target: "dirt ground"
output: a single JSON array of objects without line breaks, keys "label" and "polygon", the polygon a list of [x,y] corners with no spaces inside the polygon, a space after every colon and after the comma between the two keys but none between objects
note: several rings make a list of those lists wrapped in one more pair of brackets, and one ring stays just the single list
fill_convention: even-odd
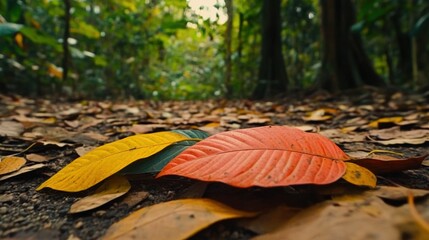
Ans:
[{"label": "dirt ground", "polygon": [[[307,131],[318,131],[329,137],[346,152],[385,150],[400,153],[405,157],[422,156],[428,154],[429,140],[418,144],[408,138],[401,143],[383,144],[383,140],[376,139],[370,131],[396,127],[404,131],[429,129],[429,92],[408,94],[396,92],[387,94],[380,90],[362,89],[338,95],[319,93],[304,97],[296,96],[274,101],[264,101],[256,102],[245,100],[225,101],[154,102],[150,101],[101,102],[91,101],[67,102],[25,98],[17,96],[0,96],[0,156],[15,154],[22,157],[31,154],[43,155],[48,159],[40,162],[28,161],[25,166],[44,164],[41,168],[16,176],[0,180],[0,239],[99,239],[111,225],[137,209],[173,199],[179,198],[193,186],[195,181],[183,178],[166,178],[154,181],[151,175],[131,177],[132,190],[128,194],[145,191],[149,193],[148,197],[132,206],[123,202],[124,197],[92,211],[76,214],[69,214],[70,205],[93,190],[77,193],[66,193],[50,190],[36,191],[37,186],[73,160],[78,157],[77,149],[82,146],[93,147],[138,133],[144,133],[175,129],[193,129],[198,128],[213,133],[241,128],[269,125],[282,125],[297,126]],[[429,167],[423,166],[417,169],[382,175],[378,176],[378,184],[397,184],[407,187],[429,190]],[[191,239],[248,239],[257,234],[240,226],[233,221],[224,221],[215,224],[195,235]],[[271,189],[256,188],[244,189],[235,189],[222,184],[208,184],[203,196],[221,199],[239,195],[253,194],[270,196],[272,191],[285,191],[281,188]],[[394,120],[376,121],[387,117],[399,117]],[[8,125],[11,122],[20,124]]]}]

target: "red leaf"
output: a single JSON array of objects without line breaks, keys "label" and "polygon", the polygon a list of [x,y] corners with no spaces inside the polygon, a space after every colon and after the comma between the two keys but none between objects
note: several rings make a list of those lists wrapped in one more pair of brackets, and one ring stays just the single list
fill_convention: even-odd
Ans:
[{"label": "red leaf", "polygon": [[294,128],[282,126],[272,126],[235,130],[216,134],[190,147],[176,157],[159,173],[158,177],[166,175],[178,175],[205,181],[218,181],[238,187],[260,186],[265,187],[294,185],[301,184],[326,184],[336,181],[345,173],[345,165],[343,161],[349,158],[337,145],[322,135],[304,132]]},{"label": "red leaf", "polygon": [[349,161],[356,164],[366,168],[375,174],[383,174],[397,172],[407,170],[420,168],[423,160],[429,155],[407,158],[401,159],[390,156],[384,155],[379,155],[373,154],[371,156],[359,159],[353,159]]}]

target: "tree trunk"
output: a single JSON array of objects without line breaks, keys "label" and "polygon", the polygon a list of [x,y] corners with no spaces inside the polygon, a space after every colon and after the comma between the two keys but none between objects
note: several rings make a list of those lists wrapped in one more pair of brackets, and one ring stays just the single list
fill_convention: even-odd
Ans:
[{"label": "tree trunk", "polygon": [[[63,50],[63,55],[62,64],[63,74],[62,76],[63,84],[67,82],[68,74],[69,51],[69,49],[68,40],[70,36],[70,13],[71,5],[70,0],[64,0],[64,29],[62,46]],[[75,90],[73,87],[73,91]]]},{"label": "tree trunk", "polygon": [[366,85],[383,86],[384,82],[377,74],[374,69],[371,62],[365,52],[361,40],[357,34],[351,32],[351,26],[356,22],[356,15],[353,4],[350,0],[321,0],[322,20],[322,34],[324,45],[323,51],[322,68],[319,80],[322,88],[336,92],[344,89],[355,88],[364,84]]},{"label": "tree trunk", "polygon": [[282,50],[281,33],[281,16],[280,12],[281,8],[281,0],[264,0],[262,8],[262,37],[261,60],[259,67],[258,82],[252,97],[255,99],[260,99],[270,97],[281,94],[285,94],[288,82]]},{"label": "tree trunk", "polygon": [[225,74],[225,82],[224,82],[226,94],[225,94],[227,98],[230,98],[232,94],[233,89],[232,88],[231,82],[232,70],[232,63],[231,59],[232,53],[232,40],[233,18],[233,0],[225,0],[225,1],[227,12],[228,19],[226,23],[225,44],[226,45],[225,62],[226,69]]}]

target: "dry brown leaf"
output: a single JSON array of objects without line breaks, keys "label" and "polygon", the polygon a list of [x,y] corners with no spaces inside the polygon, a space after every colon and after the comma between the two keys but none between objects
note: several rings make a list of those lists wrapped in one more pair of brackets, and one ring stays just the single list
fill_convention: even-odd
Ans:
[{"label": "dry brown leaf", "polygon": [[413,189],[402,187],[382,186],[380,186],[376,189],[365,192],[366,195],[373,195],[381,198],[393,200],[406,200],[408,196],[409,191],[410,192],[416,197],[421,197],[429,195],[429,190],[417,189]]},{"label": "dry brown leaf", "polygon": [[240,211],[210,199],[181,199],[162,203],[141,209],[129,215],[129,216],[114,224],[109,228],[103,238],[104,240],[117,239],[125,240],[130,239],[159,239],[178,240],[185,239],[193,235],[199,231],[216,222],[227,219],[255,216],[256,213]]},{"label": "dry brown leaf", "polygon": [[95,146],[82,146],[80,147],[79,147],[75,149],[76,153],[80,156],[82,156],[88,152],[96,148]]},{"label": "dry brown leaf", "polygon": [[363,134],[352,132],[347,134],[342,132],[341,129],[327,129],[329,130],[325,130],[318,132],[322,135],[330,139],[336,143],[338,144],[341,143],[347,143],[364,142],[366,138],[367,137]]},{"label": "dry brown leaf", "polygon": [[112,176],[105,181],[99,188],[97,188],[93,195],[88,196],[83,198],[72,204],[70,208],[69,213],[77,213],[86,211],[94,209],[103,205],[123,195],[128,192],[131,187],[130,183],[128,181],[125,177],[121,176]]},{"label": "dry brown leaf", "polygon": [[305,132],[318,132],[318,127],[310,125],[302,125],[298,126],[291,126],[291,127],[299,129]]},{"label": "dry brown leaf", "polygon": [[9,174],[4,176],[0,177],[0,181],[1,181],[20,175],[29,172],[45,167],[46,165],[42,163],[41,163],[33,165],[24,167],[15,172]]},{"label": "dry brown leaf", "polygon": [[387,205],[381,200],[377,198],[363,199],[359,196],[351,198],[346,198],[323,202],[303,210],[288,220],[284,221],[282,226],[269,233],[258,236],[252,239],[258,240],[265,239],[273,240],[294,239],[307,240],[358,239],[401,240],[401,234],[394,224],[389,221],[396,209]]},{"label": "dry brown leaf", "polygon": [[247,123],[250,124],[257,124],[255,125],[262,124],[268,124],[272,121],[271,120],[270,118],[252,118],[250,119],[249,119]]},{"label": "dry brown leaf", "polygon": [[314,111],[313,111],[307,114],[308,115],[301,118],[305,121],[312,122],[322,122],[328,120],[332,118],[332,115],[328,115],[326,110],[324,109],[319,109]]},{"label": "dry brown leaf", "polygon": [[278,206],[254,218],[250,219],[244,219],[240,221],[240,225],[247,229],[259,234],[263,234],[275,231],[277,229],[280,227],[292,217],[298,213],[302,209],[293,208],[286,206]]},{"label": "dry brown leaf", "polygon": [[416,139],[427,138],[429,141],[429,130],[425,129],[418,129],[406,131],[401,131],[400,127],[392,127],[392,128],[377,130],[373,130],[369,131],[369,134],[372,139],[381,140],[402,139]]},{"label": "dry brown leaf", "polygon": [[33,154],[28,154],[25,156],[27,160],[34,162],[45,162],[51,160],[51,159],[45,156],[37,154],[31,153]]},{"label": "dry brown leaf", "polygon": [[44,126],[42,127],[37,127],[32,130],[32,132],[25,132],[24,136],[32,138],[40,138],[46,141],[51,141],[60,142],[67,139],[71,138],[77,133],[68,131],[67,130],[61,127],[52,127]]},{"label": "dry brown leaf", "polygon": [[125,197],[121,202],[122,203],[126,204],[130,209],[146,199],[150,194],[146,191],[137,191],[139,192],[134,192],[128,193]]},{"label": "dry brown leaf", "polygon": [[424,143],[429,141],[429,137],[424,137],[426,138],[413,138],[411,139],[401,138],[396,139],[381,141],[374,140],[372,141],[383,145],[398,145],[402,144],[419,145],[424,144]]},{"label": "dry brown leaf", "polygon": [[18,170],[23,166],[25,165],[26,161],[24,158],[20,157],[11,156],[7,156],[3,158],[2,158],[0,162],[0,175],[8,174],[14,172]]},{"label": "dry brown leaf", "polygon": [[376,174],[382,174],[386,173],[404,171],[402,170],[416,169],[420,167],[422,162],[428,155],[415,157],[405,158],[399,158],[388,155],[375,154],[371,154],[362,158],[349,160],[348,161],[356,164],[366,168]]},{"label": "dry brown leaf", "polygon": [[197,181],[185,190],[179,194],[177,198],[179,199],[188,198],[201,198],[203,197],[209,183],[207,182],[205,182]]},{"label": "dry brown leaf", "polygon": [[85,132],[87,133],[82,133],[81,135],[88,138],[92,139],[96,141],[102,142],[106,142],[108,139],[108,137],[104,135],[94,132]]},{"label": "dry brown leaf", "polygon": [[219,122],[211,122],[213,123],[209,123],[203,126],[198,128],[198,129],[206,132],[212,135],[222,132],[226,130],[225,128],[221,127]]},{"label": "dry brown leaf", "polygon": [[77,120],[69,121],[70,120],[65,120],[64,123],[68,126],[74,128],[76,128],[80,126],[81,122]]},{"label": "dry brown leaf", "polygon": [[135,124],[127,130],[136,134],[141,134],[153,132],[156,130],[164,130],[168,128],[169,126],[165,124]]},{"label": "dry brown leaf", "polygon": [[21,123],[13,121],[0,121],[0,136],[6,136],[15,137],[19,137],[24,130],[24,126]]}]

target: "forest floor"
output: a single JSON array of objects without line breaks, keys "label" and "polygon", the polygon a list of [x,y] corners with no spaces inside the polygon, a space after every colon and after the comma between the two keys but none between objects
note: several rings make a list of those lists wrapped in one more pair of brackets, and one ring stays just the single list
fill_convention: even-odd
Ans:
[{"label": "forest floor", "polygon": [[[410,94],[400,92],[388,93],[375,89],[362,89],[337,95],[318,93],[307,96],[296,96],[274,101],[226,100],[192,101],[128,101],[124,102],[94,101],[65,102],[0,95],[0,156],[25,156],[26,162],[18,172],[0,175],[0,239],[97,239],[104,235],[110,226],[137,209],[178,198],[188,193],[196,181],[183,178],[154,180],[151,175],[130,178],[132,187],[129,194],[94,210],[76,214],[67,213],[73,203],[90,193],[93,189],[78,193],[69,193],[50,190],[35,191],[38,186],[88,149],[136,134],[182,129],[199,129],[213,134],[234,129],[271,125],[282,125],[295,126],[305,131],[319,133],[331,139],[345,152],[354,154],[376,150],[389,151],[402,154],[403,158],[429,155],[429,92]],[[377,176],[379,185],[399,185],[409,188],[429,190],[429,168],[425,160],[420,168]],[[214,224],[195,235],[192,239],[248,239],[259,234],[230,220]],[[213,182],[199,195],[220,200],[256,193],[271,197],[278,188],[268,189],[257,188],[237,189]],[[417,209],[429,221],[429,199],[424,197],[417,200]],[[401,238],[406,239],[418,239],[414,233],[401,231]],[[396,207],[406,205],[407,201],[393,201]],[[133,195],[142,197],[131,202],[127,195]],[[319,200],[311,200],[312,204]]]}]

